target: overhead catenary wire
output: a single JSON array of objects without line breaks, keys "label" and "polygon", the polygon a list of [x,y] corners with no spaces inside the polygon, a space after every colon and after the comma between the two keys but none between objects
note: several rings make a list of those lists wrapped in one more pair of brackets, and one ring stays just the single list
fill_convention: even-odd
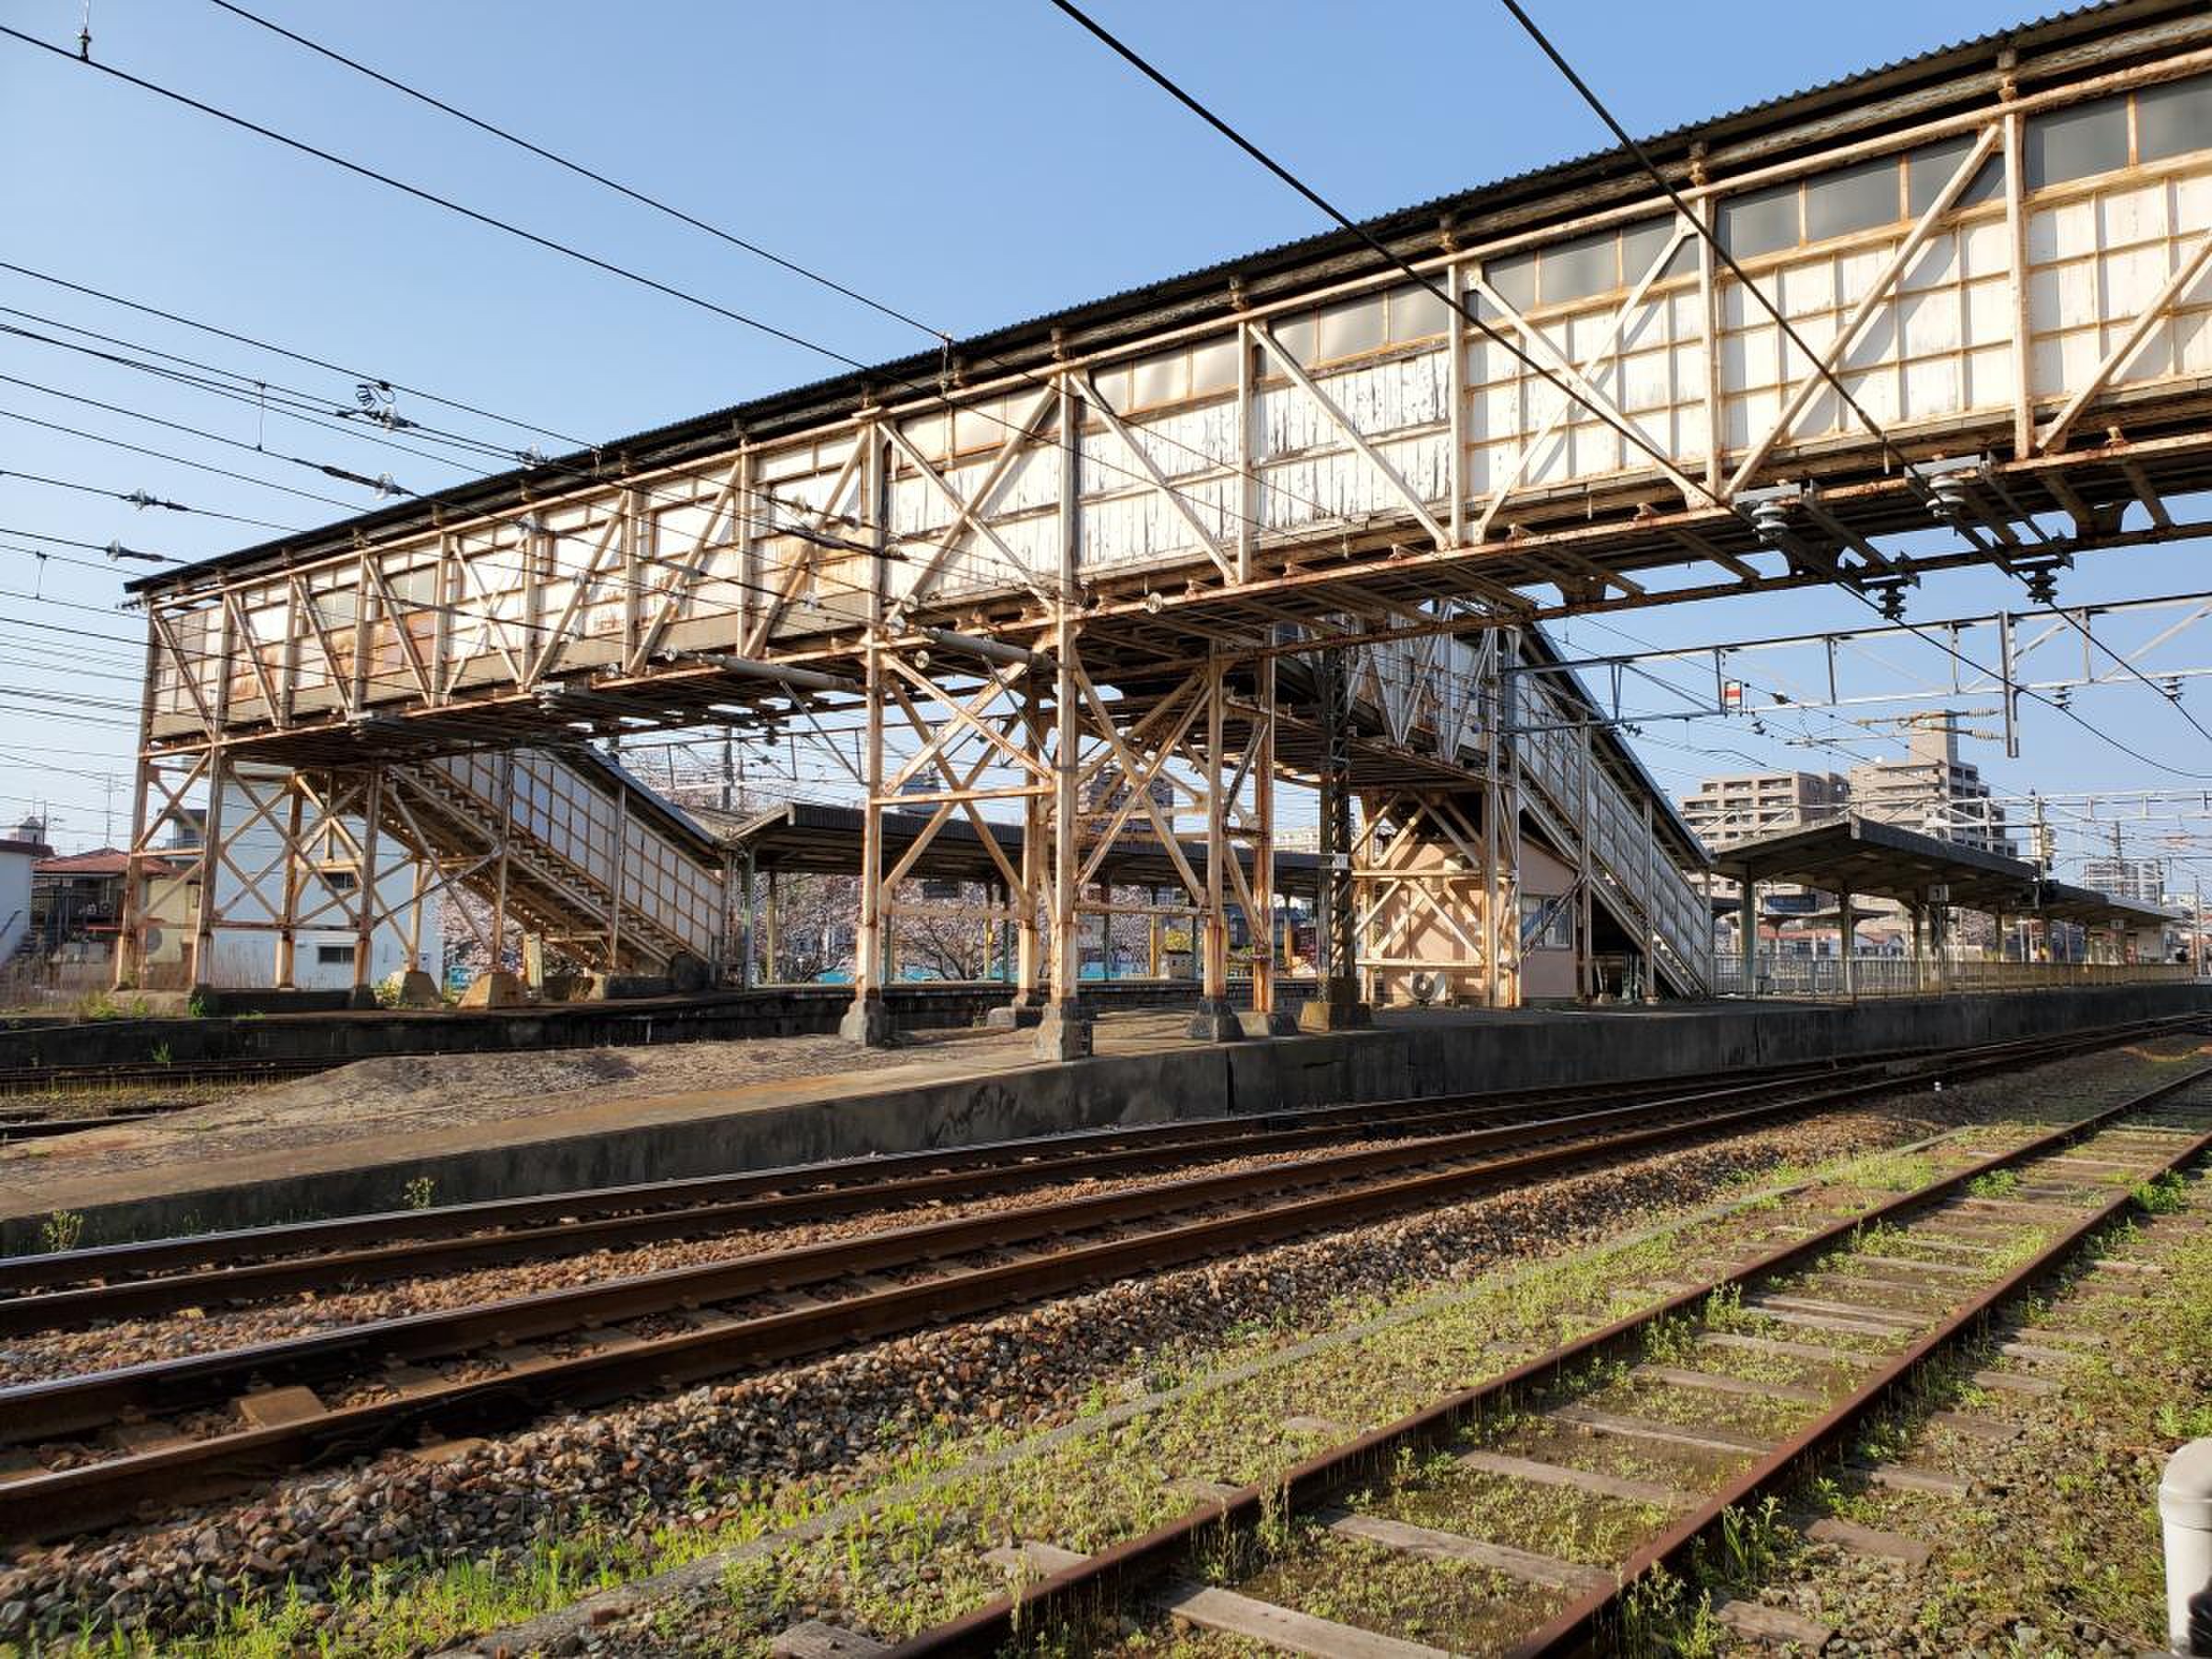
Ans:
[{"label": "overhead catenary wire", "polygon": [[[121,440],[6,408],[0,408],[0,419],[10,419],[65,436],[144,456],[351,512],[356,504],[268,479]],[[216,442],[231,441],[220,434],[200,431],[193,435]],[[265,455],[271,452],[250,445],[242,447]],[[313,465],[317,464],[301,461],[301,465]],[[291,461],[294,457],[276,457]]]},{"label": "overhead catenary wire", "polygon": [[221,9],[502,141],[743,251],[887,317],[952,346],[953,337],[947,332],[808,266],[477,116],[312,39],[227,0],[210,0]]},{"label": "overhead catenary wire", "polygon": [[[1665,470],[1675,471],[1672,460],[1633,425],[1584,394],[1481,316],[1478,312],[1344,212],[1071,0],[1049,0],[1055,6],[1160,89],[1394,268],[1405,275],[1570,401],[1578,404]],[[1693,478],[1689,481],[1718,506],[1720,498],[1707,486]]]},{"label": "overhead catenary wire", "polygon": [[154,497],[145,490],[127,491],[24,471],[14,467],[0,468],[0,479],[15,479],[44,487],[111,498],[141,510],[159,510],[193,514],[261,528],[295,533],[291,526],[210,509],[195,507],[171,500]]},{"label": "overhead catenary wire", "polygon": [[[1645,147],[1635,138],[1517,0],[1499,2],[1674,206],[1815,371],[1879,443],[1888,463],[1902,469],[1908,465],[1900,450],[1885,429],[1853,395],[1841,378],[1808,343],[1760,285],[1747,272],[1703,218],[1690,206]],[[2212,730],[2176,700],[2173,707],[2207,741],[2212,743]],[[2154,690],[2159,688],[2123,658],[2108,652],[2115,662]],[[2088,629],[2070,617],[2064,618],[2084,639],[2097,644]]]},{"label": "overhead catenary wire", "polygon": [[[381,85],[500,140],[856,302],[929,336],[947,358],[961,344],[950,332],[839,279],[607,176],[602,171],[528,139],[299,32],[275,23],[229,0],[211,0],[222,9]],[[1244,457],[1232,459],[1212,453],[1160,427],[1147,429],[1149,440],[1257,482],[1262,481]],[[1025,365],[1000,354],[969,346],[962,356],[983,367],[1008,371],[1030,385],[1041,387],[1051,383]],[[1277,493],[1325,513],[1324,504],[1271,484]],[[1128,468],[1112,465],[1112,469],[1137,480],[1141,476]],[[1254,523],[1231,508],[1228,513],[1241,522]],[[1185,491],[1170,485],[1170,491],[1198,502]],[[935,391],[949,405],[942,385]]]},{"label": "overhead catenary wire", "polygon": [[[394,439],[374,421],[363,429],[339,423],[354,412],[337,409],[312,393],[252,378],[241,371],[202,363],[143,344],[123,340],[73,324],[41,319],[59,327],[135,351],[184,363],[218,379],[210,380],[3,324],[0,333],[75,352],[337,432],[361,441],[382,445],[488,478],[495,474]],[[255,453],[267,453],[384,493],[425,499],[431,493],[399,486],[387,477],[373,479],[335,465],[268,451],[263,443],[249,444],[167,421],[159,423]],[[512,461],[514,453],[488,441],[407,419],[396,428],[481,458]],[[820,542],[823,533],[741,513],[739,519],[765,531]],[[753,485],[741,492],[785,512],[804,511],[806,507]],[[605,478],[547,460],[537,464],[589,482],[605,483]],[[840,550],[877,556],[879,549],[848,538],[830,537]],[[135,413],[51,387],[34,387],[53,395],[69,397],[120,413]],[[632,484],[643,495],[688,506],[689,499]],[[896,535],[889,538],[947,552],[951,550],[916,536]],[[0,374],[0,382],[33,385]],[[854,592],[865,592],[862,583],[843,582]],[[879,556],[896,559],[903,556],[892,549]],[[31,315],[1,306],[0,312]],[[267,401],[270,391],[278,394],[276,403]],[[351,503],[333,502],[352,512]],[[835,522],[853,522],[834,514]]]},{"label": "overhead catenary wire", "polygon": [[[1369,230],[1347,217],[1288,169],[1168,76],[1070,0],[1050,0],[1051,4],[1071,18],[1138,72],[1159,88],[1192,113],[1243,152],[1289,188],[1369,245],[1373,251],[1419,282],[1432,293],[1442,299],[1463,316],[1491,338],[1505,346],[1532,368],[1535,368],[1570,397],[1595,410],[1595,406],[1575,394],[1547,371],[1543,370],[1466,306],[1455,296],[1449,294],[1423,274],[1407,260],[1386,246]],[[2069,708],[2053,703],[2051,705],[2099,735],[2102,739],[2143,764],[2157,767],[2165,764],[2153,759],[2084,721]],[[1672,462],[1639,434],[1635,436],[1636,446],[1663,466],[1672,470]],[[1879,614],[1879,606],[1852,583],[1845,582],[1837,584]],[[1758,291],[1756,284],[1750,281],[1730,259],[1730,266],[1754,291]],[[1986,673],[1949,646],[1946,650],[1963,664],[1977,666],[1977,671]],[[1649,158],[1621,132],[1624,142],[1630,142],[1649,167]],[[1608,419],[1607,424],[1612,425],[1625,436],[1631,435],[1620,424]],[[1808,358],[1817,364],[1820,361],[1817,356],[1800,343],[1800,347],[1807,351]],[[2189,771],[2184,775],[2212,779],[2212,774]],[[1932,638],[1915,627],[1914,631],[1925,638]],[[1585,96],[1594,103],[1594,98],[1584,89]],[[1604,117],[1608,123],[1613,123],[1607,112]],[[1689,217],[1695,223],[1699,217],[1689,213]],[[1794,331],[1791,329],[1792,339],[1797,339]],[[1512,6],[1512,0],[1504,0],[1505,5]],[[1516,15],[1520,15],[1518,6],[1513,6]],[[1839,393],[1848,400],[1848,393]],[[2039,697],[2037,701],[2050,701]],[[1790,326],[1783,321],[1783,325],[1786,329]],[[1701,233],[1708,234],[1700,224]],[[1706,492],[1709,496],[1712,493],[1708,488]],[[1562,68],[1568,68],[1560,59]],[[1715,503],[1720,504],[1716,495]]]}]

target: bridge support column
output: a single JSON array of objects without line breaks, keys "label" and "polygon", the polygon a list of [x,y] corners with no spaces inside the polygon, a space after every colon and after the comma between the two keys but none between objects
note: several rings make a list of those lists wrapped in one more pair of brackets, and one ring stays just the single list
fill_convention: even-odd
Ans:
[{"label": "bridge support column", "polygon": [[277,989],[292,989],[296,982],[298,921],[304,853],[302,843],[304,796],[301,790],[293,787],[287,791],[284,831],[284,863],[281,900],[277,922],[273,982]]},{"label": "bridge support column", "polygon": [[1747,878],[1742,882],[1739,896],[1738,925],[1741,969],[1741,994],[1747,998],[1757,996],[1759,982],[1758,959],[1759,942],[1757,900],[1757,881]]},{"label": "bridge support column", "polygon": [[1080,928],[1081,698],[1097,695],[1083,675],[1077,654],[1080,625],[1072,605],[1065,596],[1057,608],[1053,632],[1054,700],[1050,804],[1050,970],[1047,998],[1037,1030],[1037,1049],[1042,1057],[1062,1061],[1088,1057],[1093,1050],[1093,1009],[1082,1000]]},{"label": "bridge support column", "polygon": [[1316,656],[1316,678],[1320,693],[1323,760],[1320,770],[1320,860],[1326,896],[1324,918],[1329,935],[1327,971],[1321,994],[1300,1007],[1300,1029],[1316,1031],[1360,1029],[1372,1025],[1371,1011],[1360,995],[1358,902],[1355,884],[1350,754],[1351,734],[1350,685],[1342,651],[1324,649]]},{"label": "bridge support column", "polygon": [[1206,860],[1200,925],[1201,996],[1187,1030],[1190,1036],[1207,1041],[1237,1041],[1243,1036],[1242,1025],[1228,997],[1230,928],[1225,896],[1228,887],[1227,867],[1232,856],[1229,840],[1229,771],[1224,748],[1224,667],[1217,656],[1206,665],[1205,692],[1205,736],[1202,755]]},{"label": "bridge support column", "polygon": [[987,1012],[985,1024],[1003,1029],[1032,1028],[1041,1020],[1043,953],[1040,919],[1044,901],[1045,872],[1048,864],[1049,805],[1041,782],[1047,771],[1041,675],[1032,667],[1020,678],[1018,714],[1009,733],[1018,742],[1029,785],[1022,797],[1023,825],[1020,867],[1004,881],[1013,924],[1012,992],[1006,1005]]},{"label": "bridge support column", "polygon": [[1857,992],[1854,947],[1856,921],[1853,894],[1847,888],[1839,893],[1839,943],[1841,987],[1845,997],[1855,1000]]},{"label": "bridge support column", "polygon": [[887,1046],[895,1031],[882,991],[884,908],[888,888],[895,884],[883,871],[882,820],[885,802],[884,716],[886,657],[879,622],[871,621],[865,655],[865,666],[863,757],[865,798],[862,853],[853,961],[854,997],[841,1023],[841,1035],[865,1046]]}]

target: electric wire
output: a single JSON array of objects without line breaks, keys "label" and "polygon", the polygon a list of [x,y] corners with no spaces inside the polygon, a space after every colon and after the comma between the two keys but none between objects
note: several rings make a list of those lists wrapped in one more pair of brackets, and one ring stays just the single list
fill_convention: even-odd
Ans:
[{"label": "electric wire", "polygon": [[[703,232],[926,335],[939,346],[947,361],[959,341],[947,331],[813,268],[617,181],[586,165],[555,152],[296,31],[276,24],[228,0],[211,0],[224,10],[408,98]],[[1253,482],[1264,482],[1245,459],[1230,462],[1157,427],[1146,435],[1162,446],[1182,452],[1212,466],[1225,466]],[[1053,383],[1024,365],[1001,355],[971,347],[969,354],[982,366],[1009,371],[1034,387],[1047,387]],[[1328,510],[1319,502],[1272,485],[1281,494],[1326,515]],[[935,389],[941,400],[955,407],[942,386]],[[1201,505],[1186,491],[1171,486],[1171,491]],[[1241,522],[1257,524],[1241,513],[1227,510]],[[1125,477],[1139,478],[1137,472],[1116,466]]]},{"label": "electric wire", "polygon": [[[141,445],[2,407],[0,417],[76,439],[102,445],[306,500],[337,507],[350,512],[355,504],[276,481]],[[205,440],[220,442],[230,441],[219,434],[203,431],[194,433]],[[253,453],[270,453],[267,450],[241,444]]]},{"label": "electric wire", "polygon": [[[942,385],[934,386],[900,375],[886,366],[867,364],[837,348],[803,336],[655,278],[398,179],[193,97],[103,63],[84,60],[21,30],[0,24],[0,35],[86,67],[324,161],[588,265],[813,352],[853,371],[881,378],[903,389],[942,403],[947,409],[974,416],[1015,433],[1017,424],[983,407],[961,407]],[[1150,486],[1155,482],[1149,475],[1093,457],[1094,464]],[[1250,524],[1246,516],[1215,503],[1196,502],[1196,511],[1224,511]],[[1071,437],[1062,432],[1053,439],[1055,448],[1071,449]],[[1022,571],[1024,582],[1042,593],[1033,572]],[[1498,335],[1510,349],[1542,372],[1541,367]],[[1213,465],[1229,465],[1210,456]]]},{"label": "electric wire", "polygon": [[[1885,429],[1860,404],[1841,380],[1794,326],[1771,297],[1747,272],[1700,214],[1694,212],[1647,149],[1637,141],[1517,0],[1499,0],[1500,4],[1677,210],[1772,320],[1774,324],[1878,442],[1888,463],[1906,468],[1905,458]],[[2212,731],[2176,700],[2168,700],[2201,735],[2212,743]],[[2116,654],[2113,659],[2153,690],[2161,689]],[[2085,639],[2096,643],[2086,628],[2066,618]],[[1068,10],[1066,0],[1053,0]]]},{"label": "electric wire", "polygon": [[951,335],[830,276],[505,129],[227,0],[210,0],[221,9],[502,141],[876,312],[939,340],[948,347],[954,343]]},{"label": "electric wire", "polygon": [[[1340,209],[1070,0],[1049,0],[1055,6],[1160,89],[1386,262],[1418,285],[1569,400],[1582,406],[1665,471],[1675,472],[1673,462],[1628,420],[1615,415],[1540,362],[1472,308]],[[1692,478],[1690,482],[1718,506],[1721,500],[1710,488]]]},{"label": "electric wire", "polygon": [[210,509],[194,507],[174,500],[154,497],[143,490],[131,492],[5,467],[0,469],[0,479],[10,478],[44,487],[111,498],[141,510],[156,509],[227,521],[253,527],[287,531],[289,526]]}]

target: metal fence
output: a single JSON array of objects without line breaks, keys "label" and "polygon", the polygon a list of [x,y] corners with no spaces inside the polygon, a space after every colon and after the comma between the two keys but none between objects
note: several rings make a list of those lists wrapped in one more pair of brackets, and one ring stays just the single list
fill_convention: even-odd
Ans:
[{"label": "metal fence", "polygon": [[[2194,965],[2186,963],[2028,963],[1989,960],[1925,960],[1870,956],[1853,958],[1853,989],[1845,991],[1842,958],[1763,955],[1758,960],[1757,983],[1750,994],[1760,996],[1840,999],[1978,992],[2058,989],[2107,984],[2185,982],[2196,977]],[[1741,953],[1724,952],[1714,956],[1716,994],[1735,996],[1745,995]]]}]

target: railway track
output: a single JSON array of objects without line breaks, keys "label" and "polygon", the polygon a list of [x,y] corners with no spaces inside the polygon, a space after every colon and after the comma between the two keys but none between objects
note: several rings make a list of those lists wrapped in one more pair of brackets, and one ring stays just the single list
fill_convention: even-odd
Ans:
[{"label": "railway track", "polygon": [[211,1059],[169,1063],[135,1062],[87,1065],[8,1067],[0,1070],[0,1097],[81,1088],[251,1084],[276,1081],[316,1073],[351,1063],[346,1058],[263,1058]]},{"label": "railway track", "polygon": [[47,1113],[0,1112],[0,1144],[23,1140],[56,1138],[93,1130],[149,1122],[205,1103],[198,1099],[144,1105],[89,1115],[65,1116]]},{"label": "railway track", "polygon": [[713,1176],[450,1206],[0,1258],[0,1335],[68,1320],[122,1317],[248,1300],[305,1288],[350,1285],[756,1226],[1008,1193],[1053,1182],[1164,1171],[1225,1159],[1296,1152],[1347,1137],[1413,1137],[1487,1125],[1535,1125],[1557,1112],[1631,1102],[1640,1110],[1715,1110],[1779,1090],[1890,1078],[1899,1086],[1959,1064],[2046,1058],[2187,1027],[2186,1018],[2077,1034],[2055,1047],[2049,1040],[1991,1045],[1964,1055],[1887,1054],[1847,1065],[1794,1065],[1504,1093],[1479,1093],[1167,1123]]},{"label": "railway track", "polygon": [[[1088,1557],[1033,1537],[998,1552],[1020,1586],[1002,1599],[892,1646],[824,1627],[808,1631],[817,1652],[885,1653],[899,1658],[995,1653],[1016,1638],[1116,1650],[1124,1617],[1156,1629],[1171,1622],[1289,1651],[1436,1659],[1450,1652],[1501,1653],[1524,1659],[1635,1644],[1639,1586],[1685,1568],[1798,1477],[1845,1454],[1862,1426],[2056,1272],[2086,1255],[2100,1231],[2139,1206],[2137,1184],[2188,1171],[2212,1154],[2212,1067],[2202,1067],[1996,1156],[1973,1158],[1858,1217],[1804,1228],[1803,1236],[1681,1288],[1655,1307],[1524,1360],[1500,1376],[1339,1443],[1288,1470],[1277,1486],[1217,1487],[1194,1469],[1186,1515]],[[1505,1488],[1535,1503],[1561,1494],[1649,1517],[1630,1546],[1547,1557],[1516,1540],[1438,1525],[1439,1518],[1484,1512],[1480,1495]],[[2100,1338],[2075,1331],[1999,1345],[2000,1363],[1971,1377],[1985,1393],[2043,1394]],[[1347,1550],[1354,1561],[1392,1560],[1397,1605],[1418,1598],[1425,1572],[1438,1616],[1410,1636],[1377,1618],[1343,1622]],[[1723,1598],[1714,1610],[1739,1636],[1820,1650],[1830,1632],[1789,1611]],[[1853,1468],[1868,1483],[1966,1500],[1967,1481],[1892,1461]],[[1909,1559],[1921,1541],[1834,1523],[1828,1536],[1862,1554]],[[1954,1412],[1955,1433],[2002,1435],[1988,1419]]]},{"label": "railway track", "polygon": [[[1749,1104],[1735,1090],[1711,1089],[1506,1124],[1422,1134],[1295,1162],[1216,1171],[1020,1208],[893,1227],[860,1235],[106,1371],[0,1389],[0,1444],[30,1449],[49,1468],[0,1485],[0,1539],[12,1542],[74,1535],[133,1518],[150,1499],[174,1505],[390,1445],[513,1427],[556,1406],[594,1405],[981,1314],[1109,1281],[1748,1129],[1904,1088],[2033,1064],[2119,1040],[2111,1032],[2040,1046],[2007,1044],[1953,1061],[1774,1089]],[[49,1322],[65,1308],[51,1294],[16,1300]],[[788,1219],[790,1193],[771,1190],[738,1203],[771,1203]]]},{"label": "railway track", "polygon": [[[1815,1087],[1814,1080],[1794,1070],[1726,1085],[1477,1107],[1447,1103],[1365,1122],[1331,1108],[1306,1123],[1290,1114],[1100,1135],[1100,1143],[1068,1147],[1052,1140],[714,1178],[655,1188],[631,1188],[477,1206],[479,1231],[406,1238],[373,1231],[353,1247],[297,1253],[305,1243],[361,1236],[351,1221],[227,1235],[228,1243],[183,1240],[1,1261],[0,1336],[108,1320],[244,1303],[311,1288],[321,1291],[712,1234],[739,1233],[849,1216],[961,1203],[1060,1183],[1163,1174],[1227,1160],[1307,1153],[1349,1138],[1403,1142],[1369,1159],[1375,1168],[1513,1142],[1529,1145],[1627,1124],[1695,1117]],[[1820,1075],[1818,1086],[1900,1085],[1892,1068],[1869,1065]],[[554,1219],[515,1226],[512,1212]],[[389,1218],[402,1230],[421,1211]]]},{"label": "railway track", "polygon": [[[1900,1057],[1882,1056],[1848,1067],[1805,1065],[1544,1089],[1473,1094],[1136,1125],[719,1175],[422,1208],[367,1213],[313,1221],[0,1258],[0,1290],[26,1297],[88,1283],[109,1286],[185,1269],[237,1271],[318,1253],[335,1270],[368,1271],[355,1253],[436,1241],[454,1241],[460,1254],[415,1256],[416,1269],[453,1266],[479,1245],[513,1245],[536,1253],[559,1248],[565,1238],[614,1241],[623,1234],[573,1231],[580,1224],[634,1220],[633,1241],[675,1235],[654,1230],[704,1217],[735,1201],[776,1196],[804,1197],[817,1214],[943,1196],[946,1177],[975,1182],[974,1191],[1077,1178],[1077,1171],[1173,1168],[1216,1147],[1218,1157],[1294,1146],[1344,1137],[1348,1129],[1382,1137],[1442,1124],[1525,1122],[1559,1108],[1790,1086],[1803,1078],[1868,1075]],[[249,1279],[240,1277],[198,1284],[218,1300]],[[2166,1029],[2162,1025],[2125,1029],[2128,1036]]]}]

